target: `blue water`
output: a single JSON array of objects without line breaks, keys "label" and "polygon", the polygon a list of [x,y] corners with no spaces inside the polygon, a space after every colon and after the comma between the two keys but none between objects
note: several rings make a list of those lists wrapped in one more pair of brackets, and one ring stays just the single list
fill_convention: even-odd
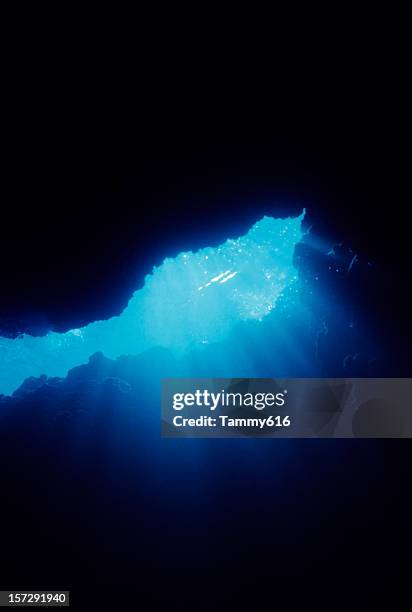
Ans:
[{"label": "blue water", "polygon": [[[10,394],[20,386],[27,377],[63,377],[73,367],[87,362],[91,355],[99,351],[107,357],[114,359],[122,355],[137,355],[153,347],[164,347],[180,358],[191,351],[221,342],[241,323],[252,322],[259,323],[276,309],[280,302],[285,309],[291,307],[298,289],[298,275],[293,263],[295,247],[302,237],[303,212],[299,217],[283,219],[265,217],[255,223],[244,236],[228,240],[219,246],[204,248],[196,252],[184,252],[173,258],[166,258],[162,264],[146,276],[143,288],[135,292],[124,311],[118,316],[63,333],[50,332],[45,337],[34,337],[26,334],[14,339],[0,338],[0,394]],[[238,370],[241,365],[241,355],[237,354]],[[225,365],[233,366],[229,358]]]}]

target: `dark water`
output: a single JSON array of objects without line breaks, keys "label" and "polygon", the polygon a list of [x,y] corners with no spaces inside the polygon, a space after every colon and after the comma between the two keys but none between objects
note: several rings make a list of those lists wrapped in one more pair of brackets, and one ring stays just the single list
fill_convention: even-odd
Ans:
[{"label": "dark water", "polygon": [[[1,582],[9,586],[71,588],[75,597],[90,597],[89,583],[110,591],[110,597],[150,596],[163,602],[199,605],[219,599],[226,603],[238,598],[271,596],[298,583],[320,593],[331,585],[337,588],[345,575],[361,582],[366,566],[391,562],[378,557],[381,545],[391,550],[400,534],[396,523],[385,533],[380,529],[392,505],[403,497],[402,486],[407,474],[406,447],[390,441],[352,440],[161,440],[160,435],[160,377],[168,376],[359,376],[400,375],[405,365],[402,354],[394,359],[386,329],[376,326],[371,311],[374,290],[381,271],[362,258],[351,266],[354,253],[342,244],[334,249],[309,235],[295,250],[295,264],[299,272],[299,292],[281,302],[262,323],[241,323],[226,340],[178,359],[165,349],[155,348],[141,355],[110,360],[97,353],[87,364],[73,369],[66,379],[30,379],[10,398],[0,399],[0,448],[2,471],[2,541],[6,543],[7,557]],[[399,518],[406,516],[407,505],[399,505]]]}]

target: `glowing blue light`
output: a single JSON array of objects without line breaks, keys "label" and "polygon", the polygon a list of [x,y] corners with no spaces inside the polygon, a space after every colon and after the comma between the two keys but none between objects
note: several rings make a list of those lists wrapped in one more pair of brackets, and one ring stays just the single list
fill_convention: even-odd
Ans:
[{"label": "glowing blue light", "polygon": [[283,291],[297,280],[297,272],[293,265],[294,248],[302,236],[301,224],[304,214],[298,217],[285,219],[263,217],[242,237],[228,240],[218,247],[183,253],[172,259],[168,258],[148,276],[142,289],[135,292],[124,311],[118,316],[60,334],[52,332],[43,337],[21,336],[15,339],[0,338],[0,393],[10,394],[29,376],[65,376],[72,367],[86,362],[93,353],[100,351],[111,358],[129,354],[136,354],[155,346],[166,347],[179,356],[189,350],[224,339],[238,322],[251,320],[260,321],[272,311]]}]

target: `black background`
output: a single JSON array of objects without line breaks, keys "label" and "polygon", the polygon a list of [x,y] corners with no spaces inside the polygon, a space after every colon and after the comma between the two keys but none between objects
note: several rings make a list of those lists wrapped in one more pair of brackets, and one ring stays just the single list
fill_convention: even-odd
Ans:
[{"label": "black background", "polygon": [[[1,270],[0,322],[4,334],[43,333],[49,329],[63,330],[118,313],[154,263],[184,248],[196,248],[225,237],[263,212],[296,213],[306,206],[317,233],[344,242],[382,268],[382,285],[376,285],[368,303],[376,305],[373,315],[393,338],[393,350],[408,351],[410,254],[409,198],[404,151],[404,125],[395,99],[391,104],[377,92],[328,86],[321,93],[317,84],[304,82],[290,102],[282,95],[249,101],[239,94],[224,102],[219,89],[206,95],[203,88],[184,96],[179,83],[171,84],[148,100],[144,92],[131,102],[127,94],[102,91],[91,99],[82,88],[74,93],[65,83],[53,82],[52,95],[43,95],[43,85],[35,81],[14,102],[13,116],[4,121],[9,134],[4,141],[0,254]],[[307,445],[298,452],[318,475],[295,489],[292,482],[284,504],[261,507],[266,495],[242,501],[242,482],[234,483],[237,502],[246,504],[234,519],[234,533],[243,534],[240,539],[222,533],[221,556],[207,559],[201,576],[187,567],[184,579],[176,567],[166,574],[159,564],[145,579],[152,592],[165,588],[164,598],[183,602],[200,593],[199,582],[213,577],[230,600],[240,596],[238,582],[243,564],[249,564],[248,584],[276,599],[276,591],[307,581],[319,596],[332,585],[336,593],[360,582],[373,594],[388,580],[401,580],[400,551],[406,552],[408,532],[409,445],[404,442],[354,442],[349,464],[327,466],[324,452],[314,455]],[[51,543],[61,534],[80,542],[99,513],[90,483],[102,473],[91,463],[82,482],[58,482],[46,454],[37,459],[11,442],[1,466],[8,502],[2,505],[1,559],[8,567],[6,588],[28,580],[47,586],[47,568],[57,580],[59,563],[65,577],[73,566],[73,592],[84,584],[76,569],[85,553],[89,558],[92,578],[119,573],[133,584],[134,569],[117,557],[107,567],[99,567],[101,533],[97,528],[84,543],[85,549],[57,556]],[[47,495],[47,479],[53,477],[52,492],[64,506],[65,484],[81,497],[67,502],[66,522],[55,519]],[[295,536],[287,543],[276,529],[253,531],[249,525],[263,516],[266,525],[290,525]],[[116,517],[116,509],[106,500],[107,517]],[[243,485],[252,491],[253,479],[250,474]],[[132,498],[133,512],[138,512],[140,500]],[[174,587],[184,580],[184,595]],[[225,559],[238,557],[230,567]],[[265,585],[260,585],[262,563]],[[245,520],[250,529],[241,532]]]}]

